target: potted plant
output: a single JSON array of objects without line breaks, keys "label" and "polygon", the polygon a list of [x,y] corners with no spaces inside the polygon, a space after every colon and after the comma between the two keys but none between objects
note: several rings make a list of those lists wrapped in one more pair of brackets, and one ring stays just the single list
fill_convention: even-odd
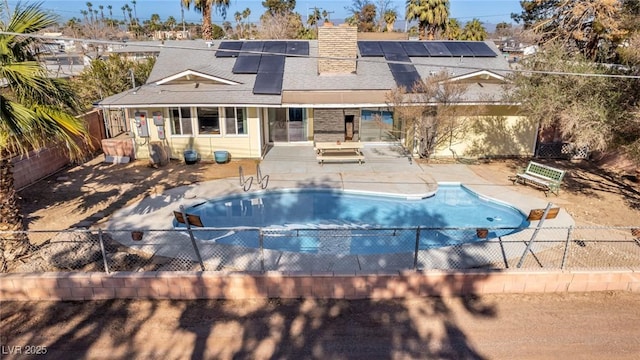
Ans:
[{"label": "potted plant", "polygon": [[197,162],[198,156],[197,152],[196,151],[191,149],[188,149],[183,152],[185,163],[188,165],[194,164]]}]

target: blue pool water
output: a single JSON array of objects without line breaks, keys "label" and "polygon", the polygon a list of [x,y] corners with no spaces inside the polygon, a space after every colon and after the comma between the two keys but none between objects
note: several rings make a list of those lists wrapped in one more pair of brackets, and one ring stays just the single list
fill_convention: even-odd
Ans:
[{"label": "blue pool water", "polygon": [[[504,235],[525,228],[529,225],[524,214],[512,207],[483,198],[460,185],[440,185],[434,196],[418,200],[409,200],[397,197],[355,194],[331,190],[292,190],[238,195],[215,199],[186,209],[187,214],[199,215],[206,230],[194,232],[198,238],[215,241],[216,243],[259,248],[258,238],[255,232],[231,232],[227,230],[214,230],[208,228],[233,228],[256,227],[266,229],[262,245],[268,249],[312,253],[367,254],[414,251],[416,244],[416,227],[429,228],[420,231],[418,248],[424,249],[485,240],[476,236],[475,228],[492,228],[488,238]],[[327,233],[325,228],[341,229]],[[174,220],[174,227],[184,226]],[[269,237],[271,229],[275,236]]]}]

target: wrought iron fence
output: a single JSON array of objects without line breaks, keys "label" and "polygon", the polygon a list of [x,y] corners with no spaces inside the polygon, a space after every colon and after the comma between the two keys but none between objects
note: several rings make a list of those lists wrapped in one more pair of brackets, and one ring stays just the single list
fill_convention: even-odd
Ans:
[{"label": "wrought iron fence", "polygon": [[11,264],[10,272],[80,271],[114,272],[119,271],[231,271],[235,272],[298,271],[317,273],[343,273],[441,269],[507,269],[511,268],[588,269],[601,269],[640,266],[640,228],[628,227],[572,227],[514,228],[371,228],[333,227],[329,228],[202,228],[167,230],[88,230],[0,232],[0,241],[5,242],[5,247],[18,245],[23,240],[28,240],[29,251]]}]

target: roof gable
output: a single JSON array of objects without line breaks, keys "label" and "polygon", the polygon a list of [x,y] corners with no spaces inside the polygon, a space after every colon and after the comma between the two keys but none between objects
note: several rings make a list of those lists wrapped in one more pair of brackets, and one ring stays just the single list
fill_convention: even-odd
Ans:
[{"label": "roof gable", "polygon": [[482,70],[473,72],[462,75],[452,77],[446,80],[448,82],[479,82],[502,83],[507,82],[505,77],[494,72],[486,70]]},{"label": "roof gable", "polygon": [[202,83],[217,84],[236,85],[241,84],[237,82],[225,79],[219,77],[213,76],[196,71],[192,70],[186,70],[175,74],[156,81],[156,85],[173,84],[171,85],[180,84]]}]

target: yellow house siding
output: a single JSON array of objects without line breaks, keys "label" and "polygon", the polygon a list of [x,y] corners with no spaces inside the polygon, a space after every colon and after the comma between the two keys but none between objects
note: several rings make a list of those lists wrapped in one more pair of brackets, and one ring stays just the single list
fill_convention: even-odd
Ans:
[{"label": "yellow house siding", "polygon": [[248,146],[244,149],[244,154],[242,151],[237,152],[239,154],[243,153],[245,156],[237,155],[234,156],[241,158],[260,158],[262,153],[262,146],[261,121],[259,114],[258,108],[249,108],[247,118],[248,134],[250,142],[249,142]]},{"label": "yellow house siding", "polygon": [[451,157],[455,156],[468,157],[507,156],[529,156],[533,154],[537,129],[536,124],[526,117],[518,116],[485,115],[465,119],[463,135],[447,144],[438,147],[434,155],[436,157]]},{"label": "yellow house siding", "polygon": [[[137,159],[144,159],[149,158],[149,143],[159,141],[169,148],[171,158],[183,159],[183,152],[189,148],[197,151],[201,160],[214,161],[213,151],[224,150],[229,152],[232,158],[260,158],[261,152],[260,120],[256,108],[248,108],[247,115],[247,134],[237,135],[230,134],[212,135],[172,135],[168,108],[147,108],[143,109],[130,109],[127,114],[134,137],[135,150]],[[135,112],[142,112],[147,114],[147,122],[149,137],[141,137],[137,129],[135,117]],[[153,112],[161,112],[163,120],[165,139],[160,139],[158,135],[158,127],[153,122]]]}]

